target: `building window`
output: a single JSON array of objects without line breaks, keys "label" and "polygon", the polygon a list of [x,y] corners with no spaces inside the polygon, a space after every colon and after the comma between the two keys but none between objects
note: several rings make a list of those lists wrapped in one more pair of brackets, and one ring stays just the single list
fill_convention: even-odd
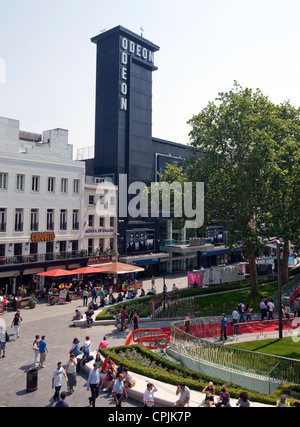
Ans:
[{"label": "building window", "polygon": [[36,209],[32,209],[31,212],[31,231],[38,231],[38,210]]},{"label": "building window", "polygon": [[54,250],[54,247],[53,242],[46,242],[46,260],[53,260],[54,258],[54,253],[53,255]]},{"label": "building window", "polygon": [[94,205],[95,197],[92,195],[90,195],[89,198],[89,205]]},{"label": "building window", "polygon": [[18,244],[14,244],[14,254],[15,256],[19,256],[22,255],[22,243],[16,243]]},{"label": "building window", "polygon": [[99,239],[99,252],[100,254],[104,252],[104,239]]},{"label": "building window", "polygon": [[53,193],[55,192],[55,178],[51,177],[49,177],[48,180],[48,192]]},{"label": "building window", "polygon": [[104,227],[104,225],[105,217],[101,216],[99,218],[99,227]]},{"label": "building window", "polygon": [[94,225],[94,215],[89,215],[88,218],[88,225],[89,227],[93,227]]},{"label": "building window", "polygon": [[79,211],[77,210],[73,210],[72,223],[72,229],[75,230],[79,230]]},{"label": "building window", "polygon": [[80,180],[76,179],[73,182],[73,193],[75,194],[79,194],[79,190]]},{"label": "building window", "polygon": [[78,251],[78,249],[79,245],[77,240],[75,241],[73,241],[71,242],[72,246],[72,251]]},{"label": "building window", "polygon": [[88,239],[88,254],[93,254],[94,246],[94,239]]},{"label": "building window", "polygon": [[67,193],[67,189],[68,179],[64,178],[62,178],[61,181],[61,193]]},{"label": "building window", "polygon": [[38,253],[38,243],[30,243],[30,255],[34,255]]},{"label": "building window", "polygon": [[60,241],[59,244],[59,249],[61,253],[62,253],[66,252],[67,246],[67,245],[66,241]]},{"label": "building window", "polygon": [[0,190],[7,190],[8,174],[6,173],[0,173]]},{"label": "building window", "polygon": [[65,209],[61,209],[63,210],[60,210],[60,230],[67,230],[67,211]]},{"label": "building window", "polygon": [[114,227],[114,217],[110,217],[110,227]]},{"label": "building window", "polygon": [[114,249],[114,238],[110,238],[110,250],[113,251]]},{"label": "building window", "polygon": [[19,175],[18,173],[17,177],[16,188],[19,191],[24,191],[25,177],[24,175]]},{"label": "building window", "polygon": [[39,192],[39,188],[40,178],[39,176],[32,176],[32,191],[35,192]]},{"label": "building window", "polygon": [[0,232],[6,232],[6,209],[2,208],[0,210]]},{"label": "building window", "polygon": [[47,231],[52,230],[54,230],[54,210],[52,209],[48,209],[47,212]]},{"label": "building window", "polygon": [[[0,257],[5,257],[5,244],[0,244]],[[1,259],[0,262],[1,264]]]},{"label": "building window", "polygon": [[21,209],[16,209],[15,214],[15,231],[19,231],[17,232],[23,231],[23,210]]}]

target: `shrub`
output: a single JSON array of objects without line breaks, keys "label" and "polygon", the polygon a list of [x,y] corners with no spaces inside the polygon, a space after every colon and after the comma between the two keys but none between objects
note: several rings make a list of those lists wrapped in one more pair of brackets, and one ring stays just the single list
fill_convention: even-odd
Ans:
[{"label": "shrub", "polygon": [[[184,367],[174,362],[168,360],[152,352],[141,345],[133,345],[131,346],[123,346],[112,348],[102,349],[101,352],[104,356],[110,356],[115,363],[122,362],[130,371],[155,380],[161,381],[168,384],[176,385],[184,380],[187,386],[191,389],[202,392],[203,388],[211,381],[215,384],[216,392],[217,396],[220,392],[224,384],[222,380],[205,375]],[[241,391],[247,391],[250,397],[250,400],[270,405],[275,405],[281,394],[285,393],[288,394],[288,385],[283,384],[270,396],[262,394],[252,390],[248,390],[232,383],[228,383],[226,386],[230,393],[232,398],[238,399]]]}]

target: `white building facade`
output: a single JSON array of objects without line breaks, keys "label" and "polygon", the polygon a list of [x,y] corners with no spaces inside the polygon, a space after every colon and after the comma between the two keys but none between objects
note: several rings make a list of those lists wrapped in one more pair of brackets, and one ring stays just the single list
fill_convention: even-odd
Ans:
[{"label": "white building facade", "polygon": [[87,261],[87,252],[84,248],[84,218],[85,166],[84,162],[73,161],[73,147],[68,142],[68,130],[56,129],[43,132],[43,135],[20,131],[19,126],[19,121],[0,117],[0,289],[9,286],[11,292],[15,293],[17,284],[32,284],[34,274],[55,268],[78,268]]},{"label": "white building facade", "polygon": [[87,176],[85,185],[84,208],[84,239],[83,248],[87,251],[89,256],[96,256],[111,255],[114,260],[117,256],[117,204],[118,200],[117,187],[108,185],[105,179]]}]

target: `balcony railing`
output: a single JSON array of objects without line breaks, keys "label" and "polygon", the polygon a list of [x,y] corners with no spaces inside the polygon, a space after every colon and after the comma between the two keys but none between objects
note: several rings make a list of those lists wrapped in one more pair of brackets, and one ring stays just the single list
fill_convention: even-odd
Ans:
[{"label": "balcony railing", "polygon": [[0,257],[0,266],[12,265],[32,263],[36,263],[48,261],[62,260],[69,259],[82,258],[87,257],[87,250],[79,250],[77,251],[69,251],[50,253],[37,254],[21,255],[5,257]]}]

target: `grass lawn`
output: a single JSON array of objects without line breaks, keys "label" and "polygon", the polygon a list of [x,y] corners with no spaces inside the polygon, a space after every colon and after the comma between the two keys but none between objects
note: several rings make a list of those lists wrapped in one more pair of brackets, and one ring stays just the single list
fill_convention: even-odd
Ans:
[{"label": "grass lawn", "polygon": [[[234,308],[243,300],[244,300],[246,306],[250,302],[254,313],[260,313],[260,297],[254,298],[250,298],[250,290],[244,289],[240,290],[236,290],[233,292],[229,292],[222,294],[208,295],[210,296],[200,297],[196,299],[196,315],[199,317],[214,315],[212,316],[221,315],[224,310],[227,315],[231,314]],[[277,289],[277,284],[268,284],[259,288],[259,293],[264,293],[267,298],[271,297]]]},{"label": "grass lawn", "polygon": [[231,347],[252,351],[288,358],[300,360],[300,341],[298,337],[289,337],[287,338],[283,338],[282,340],[276,339],[263,340],[247,342],[228,345]]}]

